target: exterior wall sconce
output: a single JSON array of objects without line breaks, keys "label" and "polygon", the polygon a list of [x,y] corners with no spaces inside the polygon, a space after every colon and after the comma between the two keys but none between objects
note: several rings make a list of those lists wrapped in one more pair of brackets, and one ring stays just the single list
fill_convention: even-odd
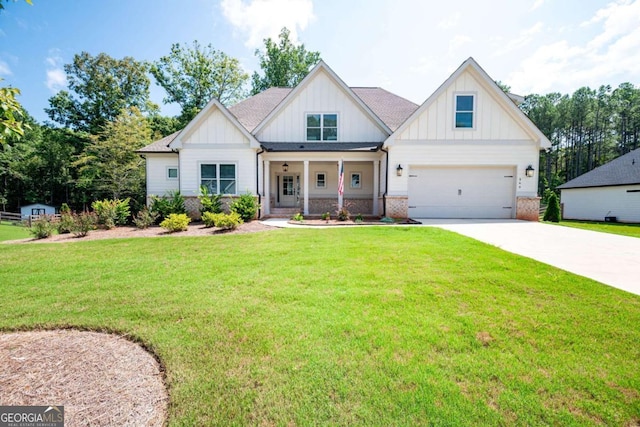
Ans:
[{"label": "exterior wall sconce", "polygon": [[534,168],[530,164],[525,170],[525,175],[530,178],[534,176]]},{"label": "exterior wall sconce", "polygon": [[403,172],[403,169],[401,165],[399,163],[396,169],[397,176],[402,176]]},{"label": "exterior wall sconce", "polygon": [[289,165],[285,162],[282,166],[282,168],[283,172],[287,172],[289,167]]}]

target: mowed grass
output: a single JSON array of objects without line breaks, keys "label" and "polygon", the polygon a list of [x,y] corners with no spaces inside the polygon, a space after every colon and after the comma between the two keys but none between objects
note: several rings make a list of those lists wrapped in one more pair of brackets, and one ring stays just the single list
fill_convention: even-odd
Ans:
[{"label": "mowed grass", "polygon": [[640,298],[443,230],[425,227],[360,227],[319,230],[299,229],[250,234],[0,246],[0,330],[70,327],[119,332],[145,344],[163,363],[170,395],[169,425],[637,425],[640,421]]},{"label": "mowed grass", "polygon": [[28,228],[19,225],[15,225],[11,223],[5,222],[0,222],[0,241],[13,240],[23,239],[31,237],[31,235]]},{"label": "mowed grass", "polygon": [[612,223],[608,222],[584,221],[563,220],[559,224],[564,226],[608,233],[640,238],[640,224]]}]

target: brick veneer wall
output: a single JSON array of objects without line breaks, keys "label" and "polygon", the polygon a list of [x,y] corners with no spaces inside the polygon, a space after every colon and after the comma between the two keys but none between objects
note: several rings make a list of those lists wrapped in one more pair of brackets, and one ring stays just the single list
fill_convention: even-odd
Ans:
[{"label": "brick veneer wall", "polygon": [[516,212],[516,218],[521,220],[534,221],[539,221],[540,197],[517,197]]},{"label": "brick veneer wall", "polygon": [[408,218],[408,198],[405,196],[386,196],[386,216],[393,218]]}]

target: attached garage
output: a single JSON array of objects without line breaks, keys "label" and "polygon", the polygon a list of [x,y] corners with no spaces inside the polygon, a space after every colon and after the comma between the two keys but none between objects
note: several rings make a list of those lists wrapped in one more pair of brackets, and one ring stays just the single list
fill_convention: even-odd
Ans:
[{"label": "attached garage", "polygon": [[408,198],[408,212],[410,217],[415,218],[490,218],[507,219],[515,217],[515,167],[437,167],[411,166],[409,171]]}]

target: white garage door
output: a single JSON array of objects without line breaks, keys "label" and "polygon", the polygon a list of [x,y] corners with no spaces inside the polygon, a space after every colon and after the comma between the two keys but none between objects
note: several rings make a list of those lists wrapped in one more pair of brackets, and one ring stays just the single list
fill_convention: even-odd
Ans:
[{"label": "white garage door", "polygon": [[515,214],[515,175],[513,167],[419,167],[411,166],[409,173],[408,201],[409,209],[409,217],[414,218],[513,218]]}]

